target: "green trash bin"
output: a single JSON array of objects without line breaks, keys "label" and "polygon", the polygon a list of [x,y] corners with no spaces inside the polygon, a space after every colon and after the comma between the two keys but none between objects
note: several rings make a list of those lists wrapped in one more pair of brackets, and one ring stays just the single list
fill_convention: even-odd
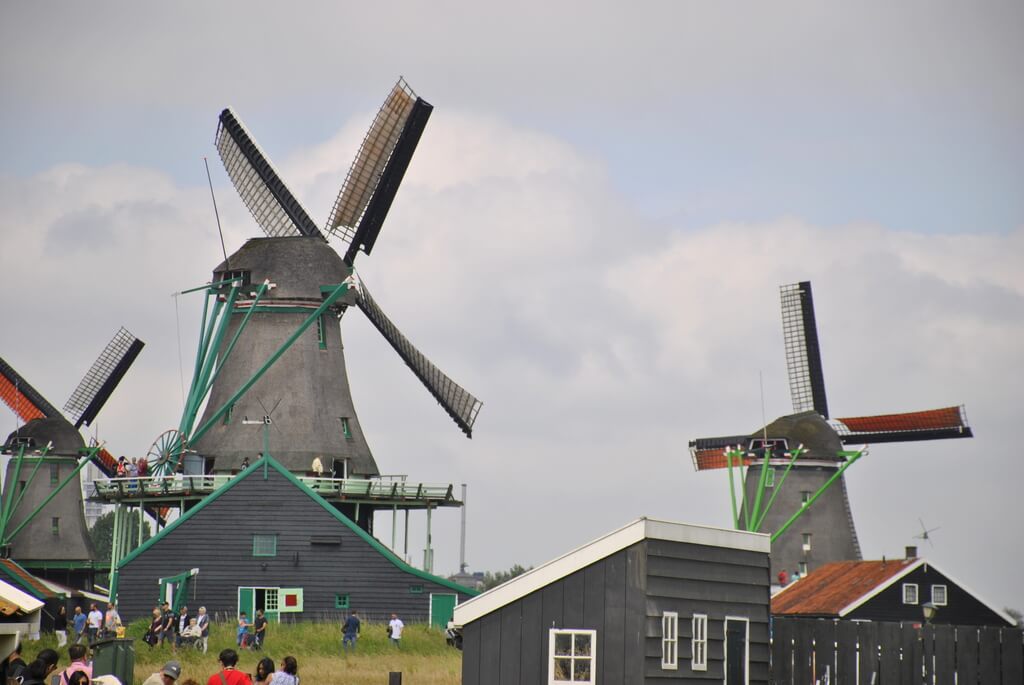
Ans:
[{"label": "green trash bin", "polygon": [[98,640],[92,644],[93,656],[93,676],[112,674],[119,679],[123,685],[134,685],[133,679],[134,667],[134,640],[130,638],[111,638]]}]

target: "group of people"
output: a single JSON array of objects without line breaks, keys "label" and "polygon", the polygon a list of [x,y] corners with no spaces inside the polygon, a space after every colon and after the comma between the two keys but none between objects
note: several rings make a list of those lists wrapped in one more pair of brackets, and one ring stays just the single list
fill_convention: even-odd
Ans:
[{"label": "group of people", "polygon": [[89,646],[75,642],[68,647],[69,665],[58,673],[60,658],[58,652],[52,649],[41,649],[35,660],[27,664],[22,657],[22,644],[18,644],[13,652],[0,663],[0,679],[4,683],[26,685],[49,685],[51,677],[59,677],[60,685],[121,685],[120,681],[112,675],[93,677],[92,665],[87,658]]},{"label": "group of people", "polygon": [[116,607],[113,603],[108,603],[105,613],[101,611],[96,603],[91,603],[88,613],[83,612],[82,606],[76,606],[72,618],[68,618],[65,607],[61,606],[55,621],[55,631],[58,641],[57,646],[62,647],[67,645],[69,621],[73,634],[72,643],[86,643],[91,644],[98,639],[120,636],[123,632],[122,622]]},{"label": "group of people", "polygon": [[268,622],[263,611],[258,609],[255,613],[255,618],[250,622],[245,611],[241,612],[239,616],[236,638],[237,645],[243,649],[262,650],[267,633]]},{"label": "group of people", "polygon": [[[221,651],[218,657],[220,669],[207,679],[207,685],[300,685],[297,660],[292,656],[285,656],[276,668],[273,659],[263,658],[257,665],[255,673],[251,674],[238,670],[238,653],[231,648]],[[168,661],[162,669],[145,680],[142,685],[178,685],[178,679],[181,675],[181,664],[176,661]],[[184,680],[180,685],[199,685],[194,679]]]},{"label": "group of people", "polygon": [[[123,685],[114,675],[93,676],[93,665],[88,660],[88,646],[74,642],[68,648],[69,665],[58,673],[60,658],[58,652],[52,649],[41,649],[34,661],[27,663],[22,658],[22,646],[19,642],[13,652],[0,663],[0,682],[7,684],[30,685],[49,685],[51,677],[59,677],[60,685]],[[207,685],[300,685],[297,660],[292,656],[285,656],[275,669],[274,661],[266,657],[260,661],[253,675],[237,670],[238,654],[232,649],[225,649],[218,656],[220,669],[207,679]],[[178,683],[182,673],[181,663],[173,660],[167,662],[160,671],[149,676],[141,685],[200,685],[197,681],[190,678]]]},{"label": "group of people", "polygon": [[[354,609],[342,624],[342,643],[343,651],[355,650],[358,639],[361,629],[361,623],[357,613]],[[404,624],[396,614],[392,613],[391,618],[386,629],[391,644],[400,649],[400,642],[404,628]]]},{"label": "group of people", "polygon": [[205,607],[199,607],[197,615],[189,614],[188,606],[183,605],[176,613],[168,602],[164,602],[162,606],[153,608],[151,623],[143,639],[151,648],[157,645],[171,644],[172,650],[176,651],[179,646],[197,646],[203,653],[207,653],[210,625],[210,619]]},{"label": "group of people", "polygon": [[129,477],[127,478],[144,477],[148,476],[148,463],[145,457],[137,458],[133,457],[130,461],[124,456],[120,456],[116,466],[116,477],[120,478]]}]

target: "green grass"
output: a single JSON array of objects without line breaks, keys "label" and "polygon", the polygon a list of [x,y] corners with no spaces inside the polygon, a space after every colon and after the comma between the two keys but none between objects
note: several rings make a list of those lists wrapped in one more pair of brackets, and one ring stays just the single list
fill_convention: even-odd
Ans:
[{"label": "green grass", "polygon": [[[459,685],[461,681],[461,652],[446,645],[443,631],[420,624],[406,625],[399,650],[389,643],[384,623],[364,623],[355,652],[342,653],[340,625],[336,623],[306,622],[293,624],[270,624],[264,648],[260,652],[240,651],[238,669],[252,674],[259,660],[266,656],[278,663],[288,654],[297,658],[302,685],[387,685],[389,671],[403,672],[403,685]],[[235,648],[235,625],[212,625],[207,655],[192,649],[180,649],[175,655],[169,646],[151,648],[141,640],[149,621],[139,619],[128,626],[127,636],[134,639],[135,657],[134,678],[137,685],[151,674],[160,670],[166,661],[176,658],[184,669],[179,684],[191,677],[203,685],[219,668],[217,656],[223,648]],[[36,643],[25,643],[26,657],[33,657],[39,649],[56,646],[52,633]],[[66,648],[59,650],[62,668],[68,664]]]}]

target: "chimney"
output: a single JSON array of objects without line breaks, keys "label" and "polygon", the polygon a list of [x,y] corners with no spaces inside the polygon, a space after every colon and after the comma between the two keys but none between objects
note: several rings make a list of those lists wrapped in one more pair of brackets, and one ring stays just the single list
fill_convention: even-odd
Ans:
[{"label": "chimney", "polygon": [[906,546],[905,551],[905,555],[907,559],[913,559],[917,558],[917,546]]}]

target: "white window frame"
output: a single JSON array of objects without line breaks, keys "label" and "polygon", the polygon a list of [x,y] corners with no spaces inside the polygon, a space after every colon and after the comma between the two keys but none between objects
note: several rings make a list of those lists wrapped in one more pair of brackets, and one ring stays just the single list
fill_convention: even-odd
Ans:
[{"label": "white window frame", "polygon": [[805,552],[809,552],[811,549],[812,533],[802,533],[802,549]]},{"label": "white window frame", "polygon": [[[947,606],[948,600],[948,590],[947,585],[942,584],[931,585],[931,602],[936,606]],[[941,602],[938,596],[938,593],[941,593]]]},{"label": "white window frame", "polygon": [[678,613],[666,611],[662,616],[662,649],[661,668],[664,670],[678,670]]},{"label": "white window frame", "polygon": [[[597,631],[590,629],[566,629],[550,628],[549,633],[548,674],[548,685],[561,685],[565,683],[577,683],[587,685],[594,685],[597,681],[596,677],[597,655]],[[578,656],[574,655],[570,657],[574,662],[579,659],[588,659],[591,665],[589,680],[555,680],[555,648],[556,636],[566,634],[574,636],[579,635],[588,635],[590,639],[590,654]],[[570,678],[574,675],[575,669],[571,669]],[[575,638],[573,648],[575,652]]]},{"label": "white window frame", "polygon": [[691,671],[707,671],[707,638],[708,618],[707,614],[699,614],[695,613],[692,617],[691,626]]},{"label": "white window frame", "polygon": [[[903,604],[915,605],[919,604],[920,599],[918,583],[904,583],[902,586],[902,594]],[[913,594],[912,599],[908,598],[911,593]]]}]

